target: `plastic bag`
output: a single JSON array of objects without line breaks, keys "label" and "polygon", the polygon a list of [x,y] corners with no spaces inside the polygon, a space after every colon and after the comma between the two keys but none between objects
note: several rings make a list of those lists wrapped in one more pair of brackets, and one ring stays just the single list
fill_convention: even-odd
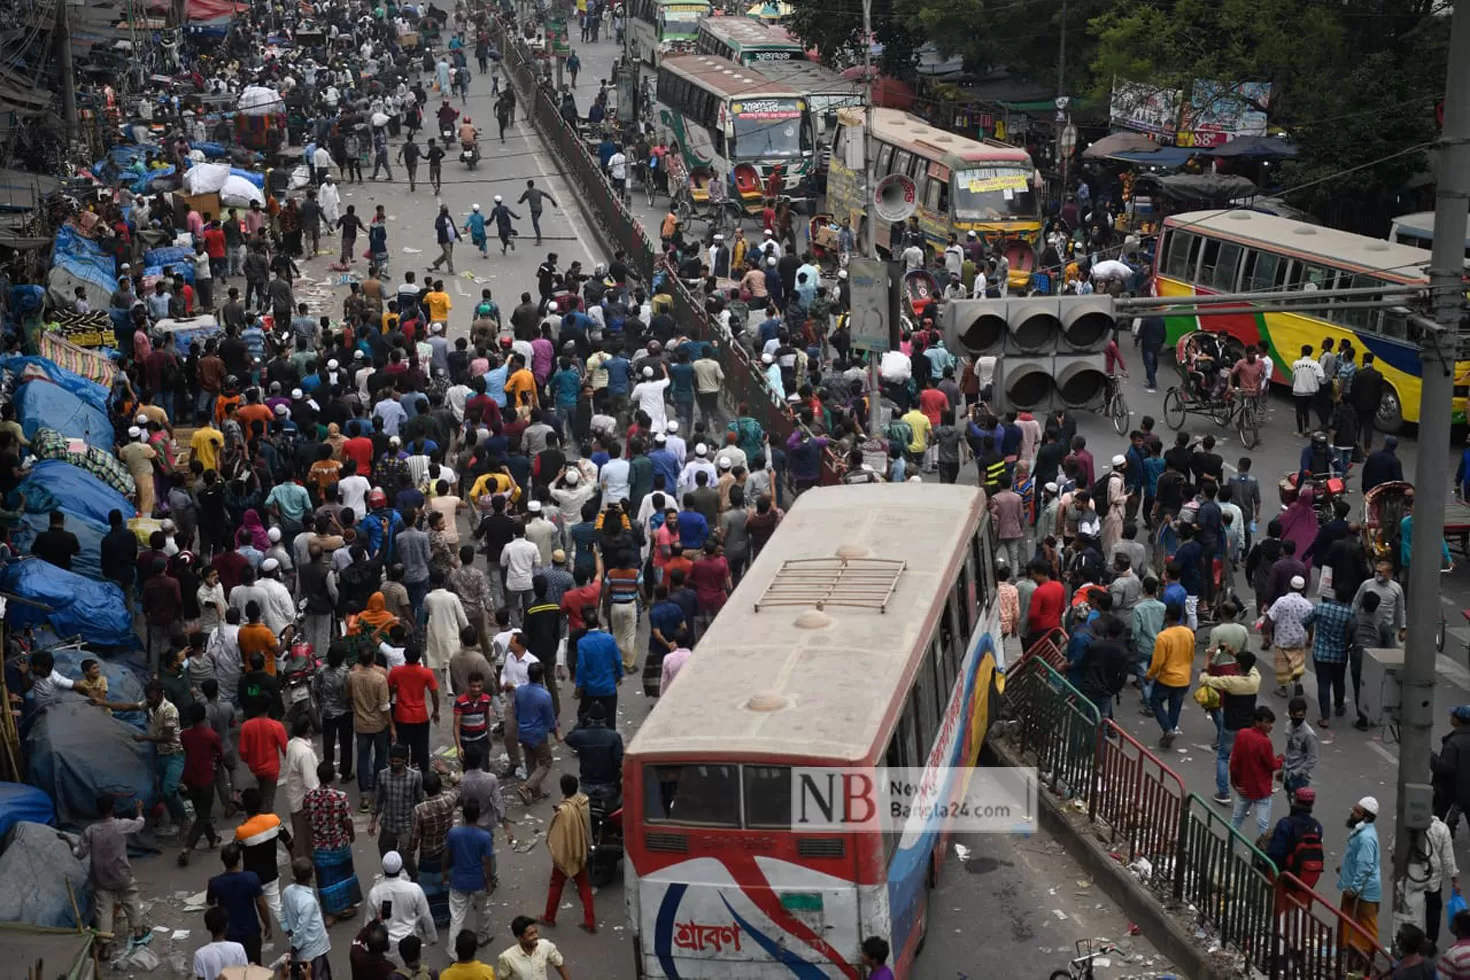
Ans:
[{"label": "plastic bag", "polygon": [[1453,922],[1457,914],[1467,909],[1467,903],[1460,890],[1454,890],[1451,896],[1445,905],[1445,910],[1447,921]]}]

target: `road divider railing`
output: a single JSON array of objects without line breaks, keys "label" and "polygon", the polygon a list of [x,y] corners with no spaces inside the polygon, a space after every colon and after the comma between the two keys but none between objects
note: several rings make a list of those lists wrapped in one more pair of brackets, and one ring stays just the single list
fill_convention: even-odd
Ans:
[{"label": "road divider railing", "polygon": [[[518,102],[551,150],[567,179],[575,185],[590,209],[590,217],[647,285],[659,274],[667,275],[675,321],[694,339],[713,343],[721,353],[727,388],[735,403],[748,405],[751,414],[765,430],[773,447],[784,447],[797,423],[792,413],[766,381],[763,369],[753,361],[751,353],[732,339],[727,330],[709,316],[701,302],[665,263],[661,242],[652,239],[603,174],[600,164],[576,130],[562,118],[550,92],[539,83],[534,54],[504,18],[496,20],[503,69],[515,90]],[[823,469],[824,482],[834,482],[838,473],[835,459],[826,452]]]},{"label": "road divider railing", "polygon": [[1386,976],[1392,964],[1383,946],[1333,904],[1289,874],[1283,874],[1257,845],[1231,826],[1230,814],[1220,812],[1199,795],[1188,793],[1182,778],[1068,682],[1049,659],[1065,647],[1065,633],[1034,644],[1007,672],[1002,698],[1010,723],[1003,728],[1022,754],[1035,763],[1042,785],[1091,822],[1099,839],[1168,905],[1189,911],[1197,925],[1210,930],[1215,941],[1271,980],[1334,980]]}]

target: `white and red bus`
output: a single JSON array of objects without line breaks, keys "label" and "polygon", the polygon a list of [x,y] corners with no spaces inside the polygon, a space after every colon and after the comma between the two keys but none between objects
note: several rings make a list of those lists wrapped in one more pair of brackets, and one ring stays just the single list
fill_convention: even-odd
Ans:
[{"label": "white and red bus", "polygon": [[948,828],[934,822],[906,822],[902,834],[796,830],[791,793],[794,769],[924,770],[941,782],[933,799],[954,800],[964,793],[987,731],[1002,653],[990,525],[983,492],[970,486],[901,484],[817,488],[799,498],[628,747],[624,769],[625,893],[640,978],[854,978],[862,975],[860,943],[874,934],[889,941],[896,975],[910,978]]}]

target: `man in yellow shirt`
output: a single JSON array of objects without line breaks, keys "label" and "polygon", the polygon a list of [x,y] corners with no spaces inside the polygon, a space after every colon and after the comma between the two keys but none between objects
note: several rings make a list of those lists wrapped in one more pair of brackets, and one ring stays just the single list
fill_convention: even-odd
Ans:
[{"label": "man in yellow shirt", "polygon": [[429,314],[429,322],[443,322],[447,325],[449,313],[452,308],[452,300],[444,290],[444,280],[435,280],[430,291],[424,296],[424,302]]},{"label": "man in yellow shirt", "polygon": [[1154,683],[1151,705],[1162,732],[1159,746],[1168,750],[1178,733],[1178,722],[1183,700],[1191,684],[1195,646],[1194,633],[1182,623],[1185,610],[1176,603],[1165,608],[1165,628],[1156,635],[1152,658],[1145,679]]},{"label": "man in yellow shirt", "polygon": [[221,431],[216,428],[212,419],[207,419],[202,427],[197,428],[190,440],[192,458],[200,461],[204,471],[218,470],[219,455],[223,446],[223,437]]},{"label": "man in yellow shirt", "polygon": [[530,411],[538,405],[537,387],[534,375],[528,368],[524,357],[520,354],[511,354],[511,371],[504,385],[508,405],[514,408],[520,417],[528,416]]},{"label": "man in yellow shirt", "polygon": [[926,451],[930,434],[932,430],[932,424],[926,415],[916,405],[900,418],[911,428],[912,437],[907,449],[910,456],[914,474],[918,474],[922,466],[923,457]]},{"label": "man in yellow shirt", "polygon": [[493,968],[477,959],[478,938],[473,930],[463,929],[453,939],[455,950],[456,962],[440,972],[440,980],[495,980],[495,973]]}]

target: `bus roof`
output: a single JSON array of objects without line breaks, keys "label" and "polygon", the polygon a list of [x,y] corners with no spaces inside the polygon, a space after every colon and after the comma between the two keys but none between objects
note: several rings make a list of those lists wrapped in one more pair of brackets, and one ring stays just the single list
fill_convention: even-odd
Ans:
[{"label": "bus roof", "polygon": [[708,55],[689,54],[666,57],[660,62],[660,69],[689,79],[704,87],[727,97],[740,97],[761,96],[799,98],[801,93],[786,86],[772,81],[757,71],[724,59]]},{"label": "bus roof", "polygon": [[[1392,219],[1393,232],[1404,232],[1428,240],[1433,240],[1436,213],[1432,211],[1424,211],[1397,216]],[[1470,250],[1470,231],[1467,231],[1466,246]]]},{"label": "bus roof", "polygon": [[[954,164],[969,162],[1010,162],[1030,164],[1030,156],[1024,148],[990,142],[981,142],[931,126],[921,118],[899,110],[876,107],[872,110],[873,137],[931,159],[953,158],[950,162]],[[849,125],[863,125],[863,110],[847,109],[840,114],[841,121]]]},{"label": "bus roof", "polygon": [[1165,227],[1185,231],[1197,231],[1242,244],[1258,246],[1271,251],[1320,260],[1327,265],[1375,275],[1384,279],[1406,283],[1426,282],[1430,251],[1245,209],[1227,209],[1177,213],[1165,218]]},{"label": "bus roof", "polygon": [[769,25],[748,17],[734,16],[711,16],[701,21],[701,27],[719,39],[749,47],[758,46],[788,48],[800,51],[805,54],[805,47],[785,29],[776,25]]},{"label": "bus roof", "polygon": [[865,98],[866,87],[862,82],[843,78],[839,73],[818,63],[806,60],[792,60],[781,62],[762,62],[752,68],[772,81],[811,95],[841,96],[861,103]]},{"label": "bus roof", "polygon": [[[905,484],[821,487],[799,498],[680,671],[678,678],[633,738],[628,753],[648,757],[724,758],[783,757],[850,762],[871,760],[886,747],[878,741],[902,705],[895,692],[906,690],[920,665],[921,643],[940,615],[970,539],[985,510],[985,494],[973,486]],[[817,628],[800,622],[814,613],[807,605],[756,605],[791,561],[833,558],[839,551],[848,556],[905,563],[885,607],[826,604],[830,624]],[[776,710],[759,710],[751,701],[773,703]]]}]

